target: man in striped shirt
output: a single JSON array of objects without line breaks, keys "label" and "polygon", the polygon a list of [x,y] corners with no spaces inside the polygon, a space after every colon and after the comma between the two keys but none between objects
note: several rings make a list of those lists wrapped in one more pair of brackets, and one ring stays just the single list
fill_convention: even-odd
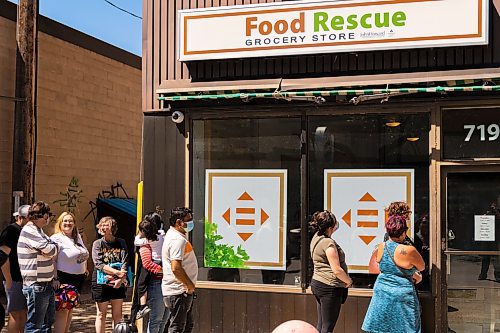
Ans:
[{"label": "man in striped shirt", "polygon": [[17,247],[20,268],[23,281],[23,293],[26,298],[28,307],[28,315],[25,329],[25,333],[47,333],[52,332],[51,328],[54,321],[55,313],[55,303],[53,282],[56,288],[57,282],[54,278],[54,259],[58,252],[57,245],[43,232],[42,227],[48,224],[51,215],[49,206],[44,202],[39,201],[30,206],[28,217],[28,222],[23,228],[20,235]]}]

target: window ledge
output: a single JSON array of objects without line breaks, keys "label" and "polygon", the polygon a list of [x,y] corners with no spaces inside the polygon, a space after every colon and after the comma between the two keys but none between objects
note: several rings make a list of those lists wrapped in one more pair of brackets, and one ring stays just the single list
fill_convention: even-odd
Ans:
[{"label": "window ledge", "polygon": [[[299,287],[288,285],[275,285],[261,284],[239,283],[218,282],[208,281],[198,281],[196,284],[196,288],[202,289],[223,290],[258,292],[283,293],[296,294],[312,294],[310,287],[305,290],[305,292]],[[349,291],[349,296],[358,297],[371,297],[373,294],[373,290],[361,288],[351,288]]]},{"label": "window ledge", "polygon": [[[241,291],[252,292],[284,293],[291,294],[312,294],[311,288],[309,287],[303,292],[301,288],[289,285],[274,285],[262,284],[240,283],[217,282],[211,281],[198,281],[196,284],[196,288],[202,289],[221,290]],[[352,297],[373,297],[373,290],[365,288],[349,288],[348,295]],[[427,291],[419,291],[419,298],[432,298],[432,294]]]}]

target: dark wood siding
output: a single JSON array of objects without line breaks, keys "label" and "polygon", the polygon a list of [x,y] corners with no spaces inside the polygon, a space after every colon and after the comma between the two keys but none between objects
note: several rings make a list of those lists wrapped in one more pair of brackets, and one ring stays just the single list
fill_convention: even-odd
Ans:
[{"label": "dark wood siding", "polygon": [[152,114],[144,116],[144,140],[143,138],[144,152],[143,164],[144,172],[144,213],[153,211],[157,205],[166,210],[166,216],[169,216],[170,209],[176,206],[183,206],[185,202],[185,139],[183,135],[176,124],[172,122],[170,117],[153,115]]},{"label": "dark wood siding", "polygon": [[339,53],[257,59],[235,59],[181,63],[176,60],[176,12],[180,9],[198,8],[257,3],[279,2],[268,0],[144,0],[143,41],[143,79],[145,91],[143,103],[144,110],[158,109],[159,105],[155,91],[162,82],[189,79],[194,82],[274,78],[295,78],[385,73],[399,73],[404,72],[500,67],[500,18],[491,1],[490,6],[490,44],[485,46],[415,49],[371,52]]},{"label": "dark wood siding", "polygon": [[[316,302],[312,294],[295,294],[260,292],[222,290],[204,289],[197,289],[198,297],[195,301],[193,310],[195,326],[194,332],[204,333],[208,332],[219,333],[269,333],[280,324],[289,320],[302,320],[316,325]],[[362,332],[361,326],[370,301],[370,297],[354,297],[350,296],[342,308],[334,333],[343,333]],[[423,321],[424,332],[432,332],[434,323],[433,302],[431,297],[420,299],[424,306]]]}]

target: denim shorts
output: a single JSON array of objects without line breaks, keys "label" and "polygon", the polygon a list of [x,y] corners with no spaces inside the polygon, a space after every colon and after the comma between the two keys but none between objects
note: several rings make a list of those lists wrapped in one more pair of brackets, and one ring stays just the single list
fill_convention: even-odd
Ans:
[{"label": "denim shorts", "polygon": [[6,292],[7,300],[7,309],[6,309],[8,313],[19,311],[27,309],[27,304],[26,299],[22,291],[23,286],[22,282],[13,281],[11,289],[7,291],[5,280],[3,283]]}]

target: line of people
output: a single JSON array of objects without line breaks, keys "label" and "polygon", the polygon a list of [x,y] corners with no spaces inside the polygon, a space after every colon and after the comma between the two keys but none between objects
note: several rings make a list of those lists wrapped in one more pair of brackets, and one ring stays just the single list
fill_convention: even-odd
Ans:
[{"label": "line of people", "polygon": [[[130,271],[128,249],[124,240],[115,236],[119,225],[112,217],[102,217],[96,227],[101,237],[94,242],[90,254],[78,230],[75,217],[71,212],[63,212],[57,219],[53,234],[50,238],[43,230],[53,216],[47,203],[40,201],[30,205],[22,205],[13,215],[17,220],[5,228],[0,235],[0,252],[9,258],[1,266],[7,298],[8,333],[21,333],[50,332],[69,333],[73,309],[78,303],[84,281],[88,275],[87,262],[91,254],[94,266],[91,282],[91,293],[97,309],[95,327],[96,333],[105,333],[107,310],[111,308],[113,326],[122,319],[122,308],[127,286],[131,286],[133,277]],[[193,325],[191,312],[198,267],[193,248],[187,239],[187,233],[193,229],[191,209],[180,207],[172,210],[169,231],[163,232],[163,220],[157,213],[148,214],[139,225],[140,232],[135,241],[140,256],[141,268],[136,285],[141,299],[136,318],[141,318],[150,312],[147,322],[147,332],[163,333],[166,325],[170,333],[191,332]]]},{"label": "line of people", "polygon": [[[376,252],[376,260],[380,273],[377,278],[373,291],[373,295],[361,328],[363,331],[373,333],[382,332],[421,333],[421,310],[417,292],[415,285],[423,280],[421,272],[426,269],[424,260],[418,251],[413,245],[409,245],[407,234],[409,222],[410,207],[405,202],[393,202],[387,209],[388,219],[385,225],[388,239],[378,245]],[[334,233],[339,229],[339,222],[331,212],[327,210],[313,214],[310,224],[314,231],[314,235],[310,244],[310,252],[314,267],[314,271],[311,283],[311,288],[317,302],[317,330],[321,333],[330,333],[334,330],[342,305],[346,301],[348,294],[348,288],[352,287],[353,281],[349,275],[345,259],[345,253],[335,240]]]},{"label": "line of people", "polygon": [[[9,258],[1,267],[5,281],[4,285],[7,297],[8,325],[8,332],[52,332],[52,323],[56,333],[68,332],[72,316],[72,308],[76,303],[85,278],[88,273],[86,264],[89,254],[75,224],[75,216],[67,212],[62,213],[57,220],[54,233],[50,238],[46,235],[42,228],[48,224],[52,215],[49,205],[43,202],[37,202],[32,205],[23,205],[13,215],[17,221],[5,227],[0,236],[0,245],[6,247]],[[56,298],[55,290],[59,291]]]}]

